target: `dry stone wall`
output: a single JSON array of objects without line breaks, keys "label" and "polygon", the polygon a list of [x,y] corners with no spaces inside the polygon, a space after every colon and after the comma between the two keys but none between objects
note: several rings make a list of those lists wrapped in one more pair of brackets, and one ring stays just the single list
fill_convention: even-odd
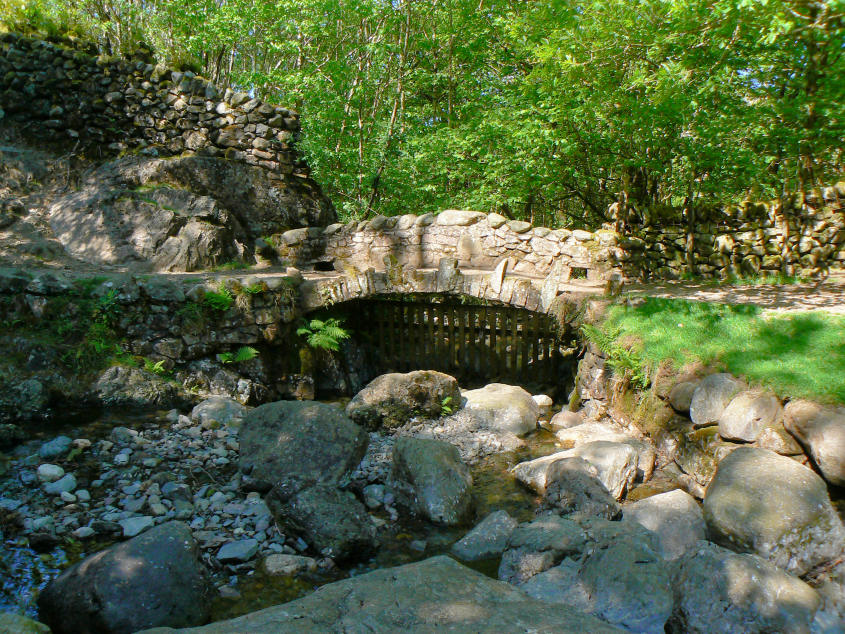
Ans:
[{"label": "dry stone wall", "polygon": [[293,146],[300,133],[300,119],[296,112],[255,99],[244,93],[218,89],[215,85],[191,72],[178,72],[157,64],[145,48],[129,59],[98,56],[89,50],[71,48],[7,33],[0,36],[0,113],[30,128],[31,133],[42,132],[78,140],[88,146],[106,146],[115,152],[128,148],[139,148],[148,154],[167,156],[188,152],[231,159],[262,167],[282,178],[287,175],[308,176],[307,167],[298,158]]},{"label": "dry stone wall", "polygon": [[685,273],[711,278],[784,273],[792,275],[811,275],[825,270],[845,267],[845,181],[822,190],[820,198],[808,197],[802,205],[790,200],[785,203],[747,203],[738,207],[715,208],[699,213],[692,235],[693,240],[692,261],[687,256],[688,230],[686,226],[655,214],[645,214],[619,238],[619,244],[622,249],[620,263],[627,277],[644,280],[676,279]]}]

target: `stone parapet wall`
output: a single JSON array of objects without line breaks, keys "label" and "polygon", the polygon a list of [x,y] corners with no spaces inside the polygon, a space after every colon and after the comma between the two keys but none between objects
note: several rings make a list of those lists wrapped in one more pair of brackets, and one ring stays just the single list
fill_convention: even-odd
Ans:
[{"label": "stone parapet wall", "polygon": [[394,264],[411,269],[435,269],[443,258],[454,258],[462,269],[489,270],[509,259],[509,272],[528,277],[543,278],[556,271],[562,282],[574,277],[585,277],[590,280],[600,280],[612,272],[622,254],[616,247],[618,236],[612,231],[589,232],[580,230],[534,228],[527,222],[509,221],[500,215],[469,211],[448,210],[436,215],[408,215],[392,217],[379,216],[367,221],[330,225],[324,229],[315,227],[296,229],[274,236],[275,247],[280,258],[295,266],[312,266],[331,263],[336,270],[350,274],[368,269],[385,270]]},{"label": "stone parapet wall", "polygon": [[138,149],[152,155],[176,155],[186,152],[231,159],[262,167],[275,174],[308,176],[307,167],[298,158],[293,146],[300,132],[299,115],[291,110],[251,98],[248,94],[219,89],[212,83],[190,72],[179,72],[157,65],[145,49],[130,59],[112,58],[9,33],[0,35],[0,111],[33,134],[47,133],[78,141],[87,146],[107,146],[112,151]]}]

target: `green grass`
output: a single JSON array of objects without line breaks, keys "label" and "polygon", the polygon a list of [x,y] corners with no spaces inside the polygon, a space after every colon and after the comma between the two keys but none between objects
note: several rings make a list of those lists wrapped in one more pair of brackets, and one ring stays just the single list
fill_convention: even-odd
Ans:
[{"label": "green grass", "polygon": [[767,386],[783,397],[804,397],[831,403],[845,403],[845,317],[818,312],[764,317],[758,307],[747,305],[729,305],[681,300],[649,298],[636,307],[620,305],[612,306],[604,323],[600,327],[604,333],[612,333],[616,341],[634,338],[636,352],[645,363],[655,365],[670,358],[679,368],[688,363],[698,361],[722,367],[732,374],[745,377],[750,383]]},{"label": "green grass", "polygon": [[780,273],[776,274],[762,274],[751,276],[730,276],[724,279],[720,279],[706,278],[685,273],[681,275],[681,280],[691,282],[703,284],[709,286],[736,286],[785,285],[790,285],[808,283],[814,280],[810,278],[801,276],[791,276]]}]

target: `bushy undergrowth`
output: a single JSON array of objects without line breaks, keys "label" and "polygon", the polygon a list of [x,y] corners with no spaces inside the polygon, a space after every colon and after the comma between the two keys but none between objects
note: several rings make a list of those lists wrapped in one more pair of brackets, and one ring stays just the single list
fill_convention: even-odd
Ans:
[{"label": "bushy undergrowth", "polygon": [[819,312],[764,316],[758,306],[730,305],[682,300],[650,298],[635,306],[619,304],[610,308],[603,323],[585,328],[583,334],[609,355],[611,367],[630,372],[632,377],[647,377],[650,369],[665,360],[671,360],[678,368],[696,361],[719,366],[733,374],[746,377],[749,382],[767,386],[783,396],[811,398],[831,403],[845,403],[845,317]]}]

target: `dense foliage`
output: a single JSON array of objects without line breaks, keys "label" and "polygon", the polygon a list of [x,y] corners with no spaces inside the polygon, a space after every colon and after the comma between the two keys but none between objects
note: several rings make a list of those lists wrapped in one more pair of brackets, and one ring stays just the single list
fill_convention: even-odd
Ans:
[{"label": "dense foliage", "polygon": [[418,0],[75,0],[0,0],[6,28],[95,38],[104,52],[129,52],[141,39],[153,47],[161,61],[194,69],[215,80],[297,108],[304,116],[303,150],[330,197],[345,217],[430,211],[450,207],[476,208],[543,223],[594,226],[607,219],[608,205],[691,207],[752,197],[776,197],[787,191],[806,191],[841,174],[845,77],[844,0]]}]

